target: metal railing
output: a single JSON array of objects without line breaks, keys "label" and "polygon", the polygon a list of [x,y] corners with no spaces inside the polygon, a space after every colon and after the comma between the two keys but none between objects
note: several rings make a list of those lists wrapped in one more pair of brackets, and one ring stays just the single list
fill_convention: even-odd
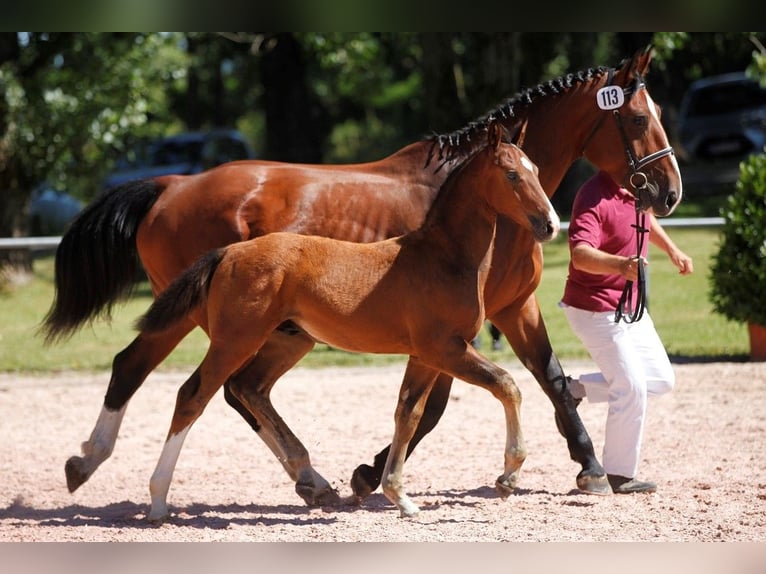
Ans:
[{"label": "metal railing", "polygon": [[[24,237],[0,238],[0,251],[21,251],[25,250],[34,251],[55,249],[61,240],[60,236],[47,236],[43,237]],[[658,220],[663,227],[715,227],[723,225],[724,219],[720,217],[688,218],[659,218]],[[568,230],[569,225],[569,221],[563,221],[561,227],[562,231]]]}]

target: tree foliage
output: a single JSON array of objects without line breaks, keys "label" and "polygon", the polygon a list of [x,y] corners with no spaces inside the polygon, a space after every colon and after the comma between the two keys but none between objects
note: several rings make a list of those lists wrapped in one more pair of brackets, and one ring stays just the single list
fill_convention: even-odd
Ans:
[{"label": "tree foliage", "polygon": [[23,210],[32,187],[46,180],[88,202],[101,191],[99,183],[113,161],[138,139],[183,130],[233,125],[245,133],[263,158],[288,161],[349,162],[377,159],[429,133],[454,130],[489,110],[519,90],[572,71],[596,65],[615,64],[651,41],[659,48],[650,81],[653,95],[669,112],[670,120],[688,82],[703,75],[744,68],[750,63],[760,33],[364,33],[253,33],[0,33],[0,237],[23,231]]}]

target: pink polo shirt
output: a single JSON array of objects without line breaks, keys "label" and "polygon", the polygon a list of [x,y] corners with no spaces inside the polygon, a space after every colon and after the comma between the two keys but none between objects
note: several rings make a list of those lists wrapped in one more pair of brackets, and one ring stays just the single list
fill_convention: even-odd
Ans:
[{"label": "pink polo shirt", "polygon": [[[569,229],[569,241],[570,253],[575,245],[583,243],[608,253],[635,257],[637,248],[636,231],[633,226],[636,222],[634,195],[617,185],[606,172],[599,172],[587,181],[578,192],[574,200]],[[574,307],[593,312],[614,311],[618,305],[626,280],[620,275],[591,274],[574,268],[570,260],[568,277],[561,302]],[[642,256],[646,257],[648,242],[648,233],[643,248]]]}]

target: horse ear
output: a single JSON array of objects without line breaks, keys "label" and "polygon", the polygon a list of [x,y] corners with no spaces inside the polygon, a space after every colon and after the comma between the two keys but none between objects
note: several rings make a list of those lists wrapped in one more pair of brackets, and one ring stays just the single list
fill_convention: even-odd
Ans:
[{"label": "horse ear", "polygon": [[641,76],[645,76],[647,72],[654,53],[653,45],[649,44],[644,48],[637,51],[633,57],[629,69]]},{"label": "horse ear", "polygon": [[498,121],[492,121],[488,127],[488,143],[491,148],[495,149],[502,143],[510,143],[511,138],[506,128]]},{"label": "horse ear", "polygon": [[520,128],[518,130],[513,142],[518,148],[522,148],[525,137],[527,127],[528,123],[528,119],[526,117],[521,124]]}]

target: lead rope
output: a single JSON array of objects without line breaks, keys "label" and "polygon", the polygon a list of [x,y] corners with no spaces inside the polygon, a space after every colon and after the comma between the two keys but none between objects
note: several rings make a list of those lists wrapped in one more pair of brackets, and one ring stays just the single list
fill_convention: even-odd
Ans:
[{"label": "lead rope", "polygon": [[624,287],[617,307],[615,311],[615,323],[622,321],[629,324],[640,320],[644,313],[647,301],[645,269],[642,263],[642,255],[646,234],[648,230],[645,225],[645,213],[640,208],[639,201],[637,198],[636,203],[636,222],[633,226],[636,230],[637,255],[638,271],[638,282],[636,292],[636,299],[634,307],[633,281],[627,281]]}]

